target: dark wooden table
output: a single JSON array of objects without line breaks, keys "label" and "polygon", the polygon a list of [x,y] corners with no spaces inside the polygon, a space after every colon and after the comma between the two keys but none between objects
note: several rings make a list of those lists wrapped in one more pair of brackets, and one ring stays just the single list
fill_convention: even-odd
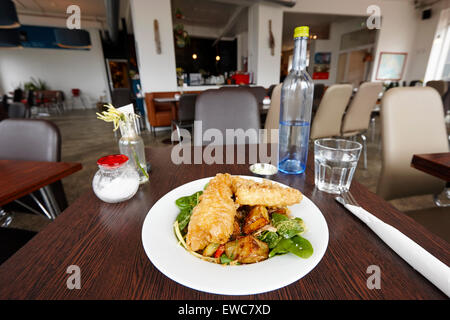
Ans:
[{"label": "dark wooden table", "polygon": [[0,206],[10,202],[57,181],[82,169],[81,163],[51,162],[23,161],[19,160],[0,160]]},{"label": "dark wooden table", "polygon": [[417,169],[449,182],[450,182],[450,152],[445,153],[419,154],[413,155],[411,166]]},{"label": "dark wooden table", "polygon": [[[306,175],[275,175],[275,180],[299,189],[321,209],[329,227],[329,244],[323,259],[308,275],[292,284],[279,290],[251,296],[224,296],[200,292],[180,285],[166,277],[153,266],[144,252],[141,240],[142,226],[147,213],[154,203],[169,191],[176,187],[196,179],[212,176],[221,172],[249,175],[248,165],[174,165],[171,160],[171,146],[147,149],[147,156],[152,165],[149,183],[142,186],[134,198],[124,203],[114,204],[102,203],[90,190],[83,195],[26,245],[0,267],[0,299],[227,299],[231,298],[258,299],[446,299],[445,295],[418,273],[396,254],[365,225],[335,201],[333,195],[318,191],[314,186],[313,161],[309,158]],[[351,190],[357,201],[376,216],[397,228],[445,263],[450,265],[450,245],[427,230],[355,181],[353,181]],[[69,275],[66,271],[71,264],[79,266],[81,273],[81,289],[69,290],[66,285]],[[381,273],[381,289],[370,290],[367,286],[369,275],[366,270],[372,265],[380,266]]]}]

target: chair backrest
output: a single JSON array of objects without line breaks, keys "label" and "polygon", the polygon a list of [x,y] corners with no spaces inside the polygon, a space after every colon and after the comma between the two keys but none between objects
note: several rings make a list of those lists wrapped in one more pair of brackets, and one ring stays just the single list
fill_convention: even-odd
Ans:
[{"label": "chair backrest", "polygon": [[352,84],[337,84],[329,87],[325,92],[319,106],[312,123],[310,138],[315,139],[325,137],[339,136],[342,121],[342,117],[352,94]]},{"label": "chair backrest", "polygon": [[[195,121],[202,121],[202,130],[198,131],[198,127],[194,128],[194,145],[213,144],[225,144],[226,129],[242,129],[245,131],[253,129],[249,131],[256,133],[256,137],[252,136],[245,139],[245,143],[258,143],[258,131],[260,127],[260,122],[258,104],[255,96],[248,91],[237,88],[234,89],[230,88],[226,90],[206,90],[197,97],[195,111]],[[223,141],[203,141],[203,133],[209,129],[216,129],[223,135]],[[228,143],[237,143],[234,141],[228,141]],[[244,136],[238,135],[242,138]]]},{"label": "chair backrest", "polygon": [[380,82],[367,82],[362,84],[354,97],[343,119],[341,131],[343,135],[352,135],[364,131],[368,129],[372,110],[374,109],[379,95],[383,88],[383,84]]},{"label": "chair backrest", "polygon": [[186,93],[188,94],[182,94],[180,97],[178,107],[178,120],[181,121],[193,121],[195,118],[195,105],[198,94]]},{"label": "chair backrest", "polygon": [[10,104],[8,110],[8,114],[9,118],[25,118],[26,114],[26,107],[23,103],[19,102],[14,102]]},{"label": "chair backrest", "polygon": [[411,161],[414,154],[449,152],[446,128],[441,98],[435,89],[424,87],[404,87],[391,89],[383,95],[381,110],[382,160],[382,168],[377,187],[377,193],[387,200],[415,195],[437,193],[443,190],[445,183],[439,179],[411,167]]},{"label": "chair backrest", "polygon": [[428,81],[426,84],[426,86],[431,87],[437,90],[441,97],[442,96],[446,93],[447,89],[447,82],[442,80],[431,80],[433,81]]},{"label": "chair backrest", "polygon": [[264,87],[260,86],[250,86],[245,88],[251,92],[251,93],[255,95],[256,98],[258,103],[262,105],[263,101],[267,94],[267,90]]},{"label": "chair backrest", "polygon": [[271,99],[270,107],[268,111],[265,123],[265,127],[266,131],[263,138],[263,143],[267,143],[271,141],[270,129],[279,129],[280,108],[281,96],[281,90],[283,83],[280,83],[273,89]]},{"label": "chair backrest", "polygon": [[60,161],[61,155],[61,137],[58,127],[51,122],[46,120],[28,119],[5,119],[0,124],[0,159],[11,160],[46,161]]},{"label": "chair backrest", "polygon": [[271,84],[267,90],[266,95],[270,97],[271,97],[274,89],[277,85],[278,84],[272,84],[272,86]]}]

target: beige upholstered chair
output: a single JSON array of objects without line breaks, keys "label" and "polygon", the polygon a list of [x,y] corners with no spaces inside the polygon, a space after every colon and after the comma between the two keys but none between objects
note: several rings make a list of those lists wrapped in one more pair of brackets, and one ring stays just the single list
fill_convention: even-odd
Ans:
[{"label": "beige upholstered chair", "polygon": [[340,136],[341,130],[342,117],[350,99],[352,92],[352,85],[348,84],[337,84],[329,87],[325,92],[319,106],[312,123],[310,138],[313,139],[336,136]]},{"label": "beige upholstered chair", "polygon": [[265,143],[271,143],[271,129],[278,129],[279,127],[280,110],[281,94],[282,82],[273,89],[271,99],[270,107],[268,111],[265,123],[265,127],[266,131],[264,132],[263,141]]},{"label": "beige upholstered chair", "polygon": [[364,159],[364,168],[367,168],[367,152],[366,137],[364,133],[368,130],[370,122],[371,113],[375,106],[379,95],[383,88],[383,84],[380,82],[368,82],[361,84],[349,107],[346,112],[342,123],[341,132],[343,137],[360,136],[363,143]]},{"label": "beige upholstered chair", "polygon": [[442,80],[431,80],[433,81],[428,81],[426,84],[426,86],[431,87],[437,90],[441,97],[446,93],[448,89],[447,82]]},{"label": "beige upholstered chair", "polygon": [[403,87],[388,90],[382,99],[381,114],[382,156],[382,169],[377,188],[377,194],[387,200],[423,194],[436,194],[443,190],[445,183],[441,180],[411,167],[411,161],[414,154],[449,152],[446,128],[441,97],[435,90],[427,87]]}]

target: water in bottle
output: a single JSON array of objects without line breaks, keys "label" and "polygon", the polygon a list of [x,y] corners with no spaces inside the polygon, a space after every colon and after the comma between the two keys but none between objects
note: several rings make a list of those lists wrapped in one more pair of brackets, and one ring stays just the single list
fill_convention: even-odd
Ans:
[{"label": "water in bottle", "polygon": [[313,85],[312,80],[306,69],[306,61],[307,43],[309,36],[309,27],[297,27],[294,32],[294,54],[292,62],[292,68],[283,83],[281,94],[279,134],[279,161],[278,165],[279,171],[289,174],[299,174],[304,172],[306,165],[307,158],[313,95]]}]

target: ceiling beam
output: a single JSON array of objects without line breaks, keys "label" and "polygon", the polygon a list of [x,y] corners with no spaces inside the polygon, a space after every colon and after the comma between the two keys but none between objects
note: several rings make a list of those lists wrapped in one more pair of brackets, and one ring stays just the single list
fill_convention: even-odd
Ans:
[{"label": "ceiling beam", "polygon": [[244,6],[239,6],[234,10],[227,23],[221,31],[219,36],[218,37],[211,46],[215,46],[220,40],[220,39],[224,37],[224,35],[228,33],[235,24],[240,14],[245,8]]}]

